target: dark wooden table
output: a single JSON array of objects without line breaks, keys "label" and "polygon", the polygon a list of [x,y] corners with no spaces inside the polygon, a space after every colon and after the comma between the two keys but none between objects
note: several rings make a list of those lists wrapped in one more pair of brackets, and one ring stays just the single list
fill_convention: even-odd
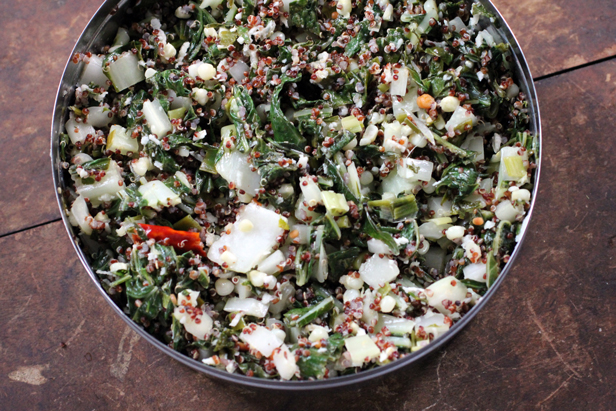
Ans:
[{"label": "dark wooden table", "polygon": [[100,296],[77,259],[61,222],[54,196],[49,163],[49,131],[54,96],[66,59],[83,28],[101,0],[19,0],[0,2],[0,250],[0,410],[241,410],[245,409],[466,410],[611,410],[616,409],[616,310],[610,306],[616,303],[616,178],[612,167],[616,158],[616,3],[612,0],[495,0],[520,40],[536,78],[543,120],[543,171],[539,199],[522,254],[502,287],[476,319],[450,344],[419,369],[407,371],[358,390],[300,395],[257,393],[224,387],[168,358],[139,338],[114,314]]}]

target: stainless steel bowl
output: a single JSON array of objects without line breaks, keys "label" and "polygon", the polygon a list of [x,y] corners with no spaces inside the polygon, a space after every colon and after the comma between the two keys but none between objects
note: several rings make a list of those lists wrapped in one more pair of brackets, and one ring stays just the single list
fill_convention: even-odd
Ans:
[{"label": "stainless steel bowl", "polygon": [[[281,390],[299,390],[303,391],[336,388],[368,382],[405,367],[418,363],[438,350],[448,342],[469,323],[495,293],[509,272],[520,251],[520,246],[528,230],[528,224],[522,234],[522,239],[514,250],[508,263],[494,284],[479,303],[443,336],[425,348],[392,363],[353,375],[337,377],[330,380],[312,381],[273,381],[232,374],[207,366],[172,349],[149,334],[141,327],[124,314],[105,291],[91,267],[74,229],[68,221],[66,211],[70,204],[66,204],[61,192],[66,186],[60,163],[58,135],[62,132],[76,84],[80,76],[83,63],[73,64],[69,59],[77,52],[98,51],[103,46],[111,43],[120,24],[126,19],[130,19],[130,7],[133,2],[129,0],[107,0],[97,11],[84,30],[71,53],[58,88],[51,129],[51,158],[54,186],[63,221],[72,243],[85,269],[100,293],[118,315],[139,335],[161,351],[182,363],[213,378],[253,388]],[[524,55],[508,24],[493,4],[488,0],[481,0],[488,10],[495,14],[500,26],[499,33],[511,43],[517,69],[517,80],[522,91],[526,92],[529,103],[530,130],[539,136],[539,150],[531,205],[527,216],[530,220],[537,199],[539,178],[541,165],[541,128],[540,115],[536,92],[531,73]]]}]

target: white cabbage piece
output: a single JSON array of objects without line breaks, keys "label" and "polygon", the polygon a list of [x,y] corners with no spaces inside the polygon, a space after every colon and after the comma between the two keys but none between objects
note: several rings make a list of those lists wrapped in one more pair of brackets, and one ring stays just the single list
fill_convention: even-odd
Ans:
[{"label": "white cabbage piece", "polygon": [[487,280],[486,278],[487,268],[486,264],[482,263],[475,263],[473,264],[469,264],[463,267],[464,278],[479,282],[485,283]]},{"label": "white cabbage piece", "polygon": [[213,327],[213,321],[211,317],[199,308],[197,302],[200,292],[188,289],[178,293],[178,306],[175,307],[173,315],[184,327],[189,333],[201,340],[205,339]]},{"label": "white cabbage piece", "polygon": [[239,312],[251,316],[259,318],[263,318],[267,314],[269,306],[268,304],[264,304],[258,300],[251,298],[239,298],[233,297],[228,300],[224,307],[224,311],[231,312]]},{"label": "white cabbage piece", "polygon": [[259,352],[265,357],[269,357],[275,349],[283,345],[283,341],[278,338],[275,333],[265,327],[257,325],[255,329],[251,329],[256,326],[253,323],[249,332],[242,332],[240,335],[240,339],[249,345],[250,347]]},{"label": "white cabbage piece", "polygon": [[154,101],[145,101],[143,104],[143,114],[147,122],[148,127],[153,134],[161,138],[167,135],[172,129],[172,125],[166,112],[157,99],[152,100]]},{"label": "white cabbage piece", "polygon": [[88,108],[87,123],[95,127],[101,128],[107,126],[116,119],[112,112],[110,108],[105,106],[93,106]]},{"label": "white cabbage piece", "polygon": [[92,184],[83,184],[79,178],[75,183],[77,193],[90,200],[91,204],[96,207],[103,201],[110,201],[118,197],[119,192],[124,191],[124,184],[120,168],[115,161],[111,160],[107,170],[105,170],[105,176],[101,178],[101,180]]},{"label": "white cabbage piece", "polygon": [[109,135],[107,141],[106,150],[109,150],[115,153],[118,149],[122,155],[126,155],[129,151],[136,155],[139,151],[139,143],[136,138],[132,138],[124,127],[115,124],[111,126]]},{"label": "white cabbage piece", "polygon": [[400,160],[397,167],[397,171],[398,175],[411,181],[424,181],[429,182],[432,176],[432,172],[434,168],[434,164],[432,162],[423,160],[418,160],[410,158],[405,158]]},{"label": "white cabbage piece", "polygon": [[[254,203],[250,203],[242,208],[238,214],[237,219],[231,228],[231,232],[220,237],[209,249],[208,258],[221,266],[227,258],[228,269],[242,273],[247,273],[272,253],[273,249],[278,243],[278,237],[283,234],[286,224],[286,219],[273,211],[269,210]],[[243,220],[249,220],[254,228],[249,231],[242,231],[239,226]],[[227,257],[222,258],[224,253],[232,254],[231,263]],[[226,251],[220,251],[224,246]]]},{"label": "white cabbage piece", "polygon": [[448,331],[450,327],[445,321],[445,315],[429,311],[423,316],[419,317],[415,319],[415,329],[416,333],[420,331],[421,326],[425,332],[433,334],[434,338],[435,339],[439,337]]},{"label": "white cabbage piece", "polygon": [[79,123],[76,122],[75,119],[71,118],[65,124],[65,128],[70,140],[73,144],[82,143],[86,140],[87,136],[90,135],[95,136],[96,132],[93,126],[89,124]]},{"label": "white cabbage piece", "polygon": [[165,207],[175,206],[181,202],[181,198],[162,182],[157,180],[153,180],[139,187],[139,191],[144,199],[148,202],[146,204],[157,211],[161,211]]},{"label": "white cabbage piece", "polygon": [[370,336],[364,334],[348,338],[345,341],[345,346],[351,357],[353,367],[354,366],[361,366],[366,359],[370,360],[380,356],[380,350],[376,344],[372,340]]},{"label": "white cabbage piece", "polygon": [[290,380],[294,376],[298,369],[295,359],[295,355],[291,353],[289,349],[286,345],[282,344],[279,348],[275,349],[273,355],[272,359],[275,366],[282,380]]},{"label": "white cabbage piece", "polygon": [[72,225],[80,227],[83,233],[87,235],[91,235],[92,229],[89,224],[89,222],[92,218],[89,211],[87,204],[83,196],[79,195],[72,204],[69,216],[69,220]]},{"label": "white cabbage piece", "polygon": [[121,54],[117,60],[110,61],[108,67],[106,68],[108,77],[111,81],[118,92],[122,91],[131,86],[145,80],[144,68],[140,66],[138,57],[130,51]]},{"label": "white cabbage piece", "polygon": [[96,55],[92,55],[89,59],[88,63],[84,63],[84,66],[81,78],[78,84],[84,85],[88,85],[92,84],[99,87],[108,88],[107,84],[108,78],[104,73],[102,67],[103,62],[103,58]]},{"label": "white cabbage piece", "polygon": [[236,189],[244,190],[246,194],[252,197],[260,187],[261,178],[257,170],[253,171],[251,165],[248,161],[248,155],[240,152],[236,150],[237,151],[226,152],[216,164],[216,171],[227,181],[234,184]]},{"label": "white cabbage piece", "polygon": [[457,301],[463,301],[466,297],[468,291],[466,286],[459,280],[452,276],[448,276],[434,283],[427,288],[425,293],[429,304],[443,314],[448,316],[453,317],[452,312],[446,308],[443,304],[444,301],[449,301],[448,307]]},{"label": "white cabbage piece", "polygon": [[359,270],[360,276],[364,282],[376,289],[394,280],[400,272],[396,261],[385,257],[382,258],[375,254],[367,260],[361,265]]}]

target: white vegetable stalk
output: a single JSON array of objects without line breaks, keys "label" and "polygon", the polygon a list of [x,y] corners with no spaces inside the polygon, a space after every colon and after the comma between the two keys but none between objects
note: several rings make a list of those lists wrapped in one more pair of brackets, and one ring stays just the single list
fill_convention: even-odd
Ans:
[{"label": "white vegetable stalk", "polygon": [[368,250],[370,253],[377,254],[393,254],[393,252],[383,241],[376,239],[371,239],[367,241]]},{"label": "white vegetable stalk", "polygon": [[240,299],[248,299],[253,294],[252,291],[252,287],[248,285],[242,285],[247,281],[247,277],[238,277],[238,282],[235,286],[235,291]]},{"label": "white vegetable stalk", "polygon": [[434,212],[433,216],[437,218],[442,217],[447,217],[452,215],[453,201],[449,200],[443,202],[443,197],[430,197],[428,200],[428,206],[429,210]]},{"label": "white vegetable stalk", "polygon": [[[452,276],[448,276],[434,283],[427,288],[425,292],[428,303],[443,314],[452,317],[458,317],[459,313],[453,314],[448,308],[457,301],[463,301],[466,297],[467,291],[467,287],[454,277]],[[443,306],[443,302],[447,302],[447,307]]]},{"label": "white vegetable stalk", "polygon": [[531,198],[531,194],[529,190],[525,189],[520,189],[513,191],[511,197],[512,202],[520,202],[529,203]]},{"label": "white vegetable stalk", "polygon": [[415,322],[410,320],[389,315],[383,314],[379,314],[378,317],[379,318],[376,326],[375,327],[375,332],[379,332],[383,327],[387,327],[391,334],[398,336],[403,336],[409,334],[413,332],[415,326]]},{"label": "white vegetable stalk", "polygon": [[407,83],[409,75],[409,71],[406,67],[402,67],[402,68],[394,70],[398,70],[397,76],[397,80],[395,79],[391,82],[390,94],[393,96],[399,96],[404,97],[407,93]]},{"label": "white vegetable stalk", "polygon": [[423,160],[418,160],[410,158],[400,159],[398,164],[397,171],[398,175],[411,181],[424,181],[429,182],[432,176],[432,172],[434,168],[434,164],[432,162]]},{"label": "white vegetable stalk", "polygon": [[358,133],[362,131],[363,127],[362,123],[354,116],[352,115],[342,118],[341,121],[342,127],[346,130],[347,130],[354,133]]},{"label": "white vegetable stalk", "polygon": [[199,7],[202,9],[206,9],[204,8],[209,7],[213,10],[217,8],[221,3],[222,5],[222,0],[204,0]]},{"label": "white vegetable stalk", "polygon": [[[246,73],[250,73],[250,67],[246,63],[241,60],[237,60],[233,66],[229,68],[228,72],[237,82],[241,84],[242,80],[246,77]],[[212,78],[213,76],[209,77]]]},{"label": "white vegetable stalk", "polygon": [[117,125],[112,125],[110,131],[107,141],[106,150],[114,152],[120,151],[121,154],[125,155],[129,152],[135,154],[139,152],[139,145],[138,141],[130,136],[125,128],[121,126]]},{"label": "white vegetable stalk", "polygon": [[380,355],[380,350],[368,335],[361,335],[345,339],[345,346],[351,357],[353,367],[354,366],[360,366],[365,362],[363,361],[374,359]]},{"label": "white vegetable stalk", "polygon": [[186,331],[201,340],[205,339],[213,327],[213,321],[210,316],[198,308],[197,307],[197,301],[199,297],[199,292],[188,289],[178,294],[178,306],[175,307],[173,315],[185,327]]},{"label": "white vegetable stalk", "polygon": [[453,113],[450,119],[446,124],[446,128],[448,132],[454,131],[458,131],[463,132],[466,126],[475,126],[477,123],[477,119],[475,115],[469,112],[463,107],[458,107]]},{"label": "white vegetable stalk", "polygon": [[127,88],[145,80],[144,69],[140,66],[138,57],[130,51],[128,51],[119,56],[117,60],[112,60],[105,69],[106,75],[113,84],[117,92],[123,91]]},{"label": "white vegetable stalk", "polygon": [[493,36],[486,30],[482,30],[477,34],[476,39],[476,43],[477,47],[481,47],[484,41],[491,47],[495,46],[495,42]]},{"label": "white vegetable stalk", "polygon": [[253,171],[251,165],[248,161],[248,154],[245,154],[238,151],[233,151],[231,152],[226,152],[216,165],[216,171],[227,181],[234,184],[235,188],[243,190],[251,197],[255,195],[260,186],[261,178],[257,170]]},{"label": "white vegetable stalk", "polygon": [[415,319],[415,332],[419,332],[419,327],[422,327],[426,333],[429,333],[433,335],[435,339],[439,337],[449,330],[449,326],[448,323],[445,323],[445,316],[442,314],[429,311],[423,316]]},{"label": "white vegetable stalk", "polygon": [[277,274],[281,272],[285,265],[286,258],[283,253],[279,249],[272,254],[260,263],[259,263],[257,268],[261,272],[271,275]]},{"label": "white vegetable stalk", "polygon": [[309,222],[314,220],[318,218],[321,214],[315,211],[310,211],[305,203],[307,204],[306,198],[301,193],[296,203],[294,217],[301,221]]},{"label": "white vegetable stalk", "polygon": [[149,157],[141,157],[132,161],[130,165],[131,169],[136,175],[140,176],[144,176],[148,171],[153,169],[153,165]]},{"label": "white vegetable stalk", "polygon": [[343,194],[337,193],[333,191],[325,191],[321,193],[322,195],[323,203],[330,214],[334,216],[341,216],[349,211],[349,206]]},{"label": "white vegetable stalk", "polygon": [[[272,250],[277,243],[277,238],[285,232],[282,226],[286,224],[286,220],[275,212],[259,206],[254,203],[250,203],[242,208],[238,214],[237,219],[228,233],[212,244],[208,253],[208,259],[220,265],[226,264],[228,268],[236,272],[247,273],[272,253]],[[243,220],[250,220],[253,225],[253,229],[249,231],[243,231],[239,228]],[[231,254],[232,259],[225,257],[225,253]],[[226,252],[220,253],[222,247],[226,247]]]},{"label": "white vegetable stalk", "polygon": [[290,380],[295,374],[298,370],[294,354],[291,353],[286,345],[282,344],[279,348],[275,349],[273,355],[272,359],[278,373],[283,380]]},{"label": "white vegetable stalk", "polygon": [[169,118],[158,100],[154,99],[153,101],[144,101],[142,110],[147,122],[148,127],[153,134],[161,138],[165,136],[173,129]]},{"label": "white vegetable stalk", "polygon": [[402,115],[407,116],[411,113],[416,113],[420,110],[417,104],[417,91],[416,87],[411,87],[401,100],[397,99],[392,99],[392,105],[393,109],[394,117],[397,118]]},{"label": "white vegetable stalk", "polygon": [[509,200],[505,200],[501,202],[496,206],[495,214],[498,219],[502,221],[507,221],[511,223],[515,221],[518,215],[524,211],[519,207],[514,206]]},{"label": "white vegetable stalk", "polygon": [[341,17],[347,18],[350,17],[350,14],[352,10],[352,4],[351,0],[338,0],[337,9]]},{"label": "white vegetable stalk", "polygon": [[379,255],[375,254],[363,263],[359,268],[360,277],[365,283],[376,289],[381,287],[390,282],[396,279],[396,278],[400,272],[396,261],[385,257],[380,257]]},{"label": "white vegetable stalk", "polygon": [[359,177],[357,169],[354,162],[350,162],[352,163],[347,167],[348,177],[348,186],[351,191],[357,198],[361,198],[361,186]]},{"label": "white vegetable stalk", "polygon": [[312,176],[305,176],[300,178],[300,182],[299,186],[309,206],[312,207],[323,203],[320,189],[316,182],[314,182]]},{"label": "white vegetable stalk", "polygon": [[271,304],[269,308],[269,312],[276,315],[282,312],[290,303],[289,298],[295,294],[295,289],[291,282],[284,282],[280,287],[280,301],[274,304]]},{"label": "white vegetable stalk", "polygon": [[119,28],[117,32],[116,36],[114,40],[113,45],[109,50],[108,52],[111,53],[115,50],[129,43],[130,41],[130,37],[126,29],[122,28]]},{"label": "white vegetable stalk", "polygon": [[292,226],[291,232],[297,231],[297,235],[292,240],[293,244],[309,244],[312,230],[312,226],[301,224]]},{"label": "white vegetable stalk", "polygon": [[117,198],[119,192],[124,190],[123,180],[120,168],[115,161],[110,161],[108,168],[105,172],[105,176],[101,178],[101,180],[92,184],[83,184],[80,180],[76,181],[76,189],[77,193],[90,200],[91,204],[96,207],[103,201],[110,201]]},{"label": "white vegetable stalk", "polygon": [[485,192],[489,192],[492,190],[493,186],[493,178],[489,178],[487,179],[483,179],[479,184],[479,189],[483,189],[487,191]]},{"label": "white vegetable stalk", "polygon": [[104,72],[102,66],[103,60],[100,56],[92,55],[89,59],[88,63],[85,63],[81,78],[79,82],[81,84],[90,85],[90,84],[107,89],[107,83],[108,79]]},{"label": "white vegetable stalk", "polygon": [[487,269],[486,264],[480,263],[476,263],[467,265],[463,268],[464,278],[479,282],[485,283],[487,281],[486,277]]},{"label": "white vegetable stalk", "polygon": [[526,151],[522,152],[518,147],[503,147],[500,151],[500,160],[501,162],[499,168],[499,182],[508,181],[521,181],[526,177],[527,169],[524,162],[528,160],[528,152]]},{"label": "white vegetable stalk", "polygon": [[418,27],[418,31],[423,34],[430,26],[430,20],[434,18],[438,20],[438,10],[436,4],[434,0],[429,0],[425,2],[424,7],[426,13],[424,18]]},{"label": "white vegetable stalk", "polygon": [[73,226],[78,226],[85,235],[91,235],[92,229],[89,224],[92,219],[86,202],[83,196],[79,195],[73,203],[70,211],[69,220]]},{"label": "white vegetable stalk", "polygon": [[317,241],[321,241],[319,256],[319,263],[315,266],[316,272],[313,277],[318,281],[322,283],[328,278],[328,257],[325,246],[325,243],[318,239],[323,233],[323,226],[319,226],[319,230],[317,234]]},{"label": "white vegetable stalk", "polygon": [[443,237],[443,230],[447,230],[451,225],[446,223],[442,224],[438,224],[434,221],[428,221],[419,226],[419,233],[429,240],[436,241]]},{"label": "white vegetable stalk", "polygon": [[391,193],[395,197],[401,193],[410,193],[421,187],[421,183],[417,181],[412,181],[408,179],[401,177],[397,171],[398,165],[395,170],[391,172],[384,178],[381,181],[380,191],[383,196],[387,193]]},{"label": "white vegetable stalk", "polygon": [[456,32],[460,33],[461,30],[468,30],[467,26],[465,24],[460,17],[456,17],[449,22],[449,27],[451,28],[453,27]]},{"label": "white vegetable stalk", "polygon": [[366,323],[372,325],[376,325],[378,318],[378,312],[370,307],[374,302],[374,295],[377,292],[372,292],[369,290],[365,290],[363,294],[363,314],[361,319]]},{"label": "white vegetable stalk", "polygon": [[115,120],[112,112],[108,107],[94,106],[88,108],[87,123],[94,127],[100,128],[105,127]]},{"label": "white vegetable stalk", "polygon": [[65,124],[65,128],[70,140],[74,144],[86,142],[85,141],[88,135],[95,136],[96,132],[93,126],[89,124],[79,123],[76,122],[75,119],[71,118]]},{"label": "white vegetable stalk", "polygon": [[157,180],[153,180],[139,187],[139,191],[143,197],[143,199],[147,201],[147,205],[157,211],[161,211],[165,207],[174,206],[182,202],[181,201],[180,197],[169,188],[162,182]]},{"label": "white vegetable stalk", "polygon": [[[283,345],[283,341],[278,338],[272,331],[262,326],[254,325],[248,329],[244,329],[248,332],[242,332],[240,335],[240,339],[246,343],[252,348],[259,352],[265,357],[269,357],[275,349]],[[255,326],[255,330],[251,328]]]},{"label": "white vegetable stalk", "polygon": [[383,16],[383,20],[388,21],[392,21],[393,13],[393,6],[390,4],[388,4],[385,9]]},{"label": "white vegetable stalk", "polygon": [[412,119],[415,126],[419,129],[421,133],[431,144],[435,144],[434,136],[433,136],[432,132],[425,124],[425,123],[412,113],[408,113],[408,116]]},{"label": "white vegetable stalk", "polygon": [[474,162],[485,160],[484,151],[483,137],[479,136],[469,136],[462,144],[460,147],[467,150],[475,152],[474,158]]},{"label": "white vegetable stalk", "polygon": [[264,304],[257,300],[253,298],[244,298],[244,299],[233,297],[228,300],[224,307],[224,311],[229,312],[238,312],[247,315],[259,318],[264,318],[268,311],[268,305]]}]

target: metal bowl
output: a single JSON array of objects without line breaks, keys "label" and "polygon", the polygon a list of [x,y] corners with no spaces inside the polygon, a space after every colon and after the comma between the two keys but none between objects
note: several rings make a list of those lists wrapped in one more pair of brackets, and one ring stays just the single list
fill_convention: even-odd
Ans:
[{"label": "metal bowl", "polygon": [[[68,108],[73,97],[75,85],[80,77],[83,63],[74,64],[69,60],[77,52],[98,51],[103,46],[111,43],[120,24],[130,17],[132,0],[106,0],[87,25],[76,44],[66,66],[57,92],[51,130],[51,159],[52,171],[57,200],[65,227],[77,254],[85,269],[100,293],[120,318],[144,339],[166,354],[185,365],[205,374],[209,377],[248,387],[273,390],[302,391],[337,388],[368,382],[413,364],[417,365],[447,343],[467,325],[487,303],[494,294],[509,272],[520,251],[521,245],[528,229],[527,224],[522,233],[522,239],[516,247],[509,261],[494,284],[479,303],[444,335],[424,348],[392,363],[353,375],[337,377],[330,380],[308,381],[272,381],[228,373],[206,365],[174,350],[155,338],[124,314],[105,291],[92,269],[75,230],[68,221],[66,211],[69,207],[61,193],[67,182],[60,166],[59,145],[59,137],[68,114]],[[539,146],[532,199],[527,219],[531,217],[537,199],[541,160],[541,126],[539,109],[535,87],[526,59],[514,35],[505,20],[493,4],[488,0],[481,0],[488,10],[493,13],[500,24],[499,32],[511,45],[515,61],[517,80],[522,91],[526,93],[529,104],[530,130],[538,135]]]}]

